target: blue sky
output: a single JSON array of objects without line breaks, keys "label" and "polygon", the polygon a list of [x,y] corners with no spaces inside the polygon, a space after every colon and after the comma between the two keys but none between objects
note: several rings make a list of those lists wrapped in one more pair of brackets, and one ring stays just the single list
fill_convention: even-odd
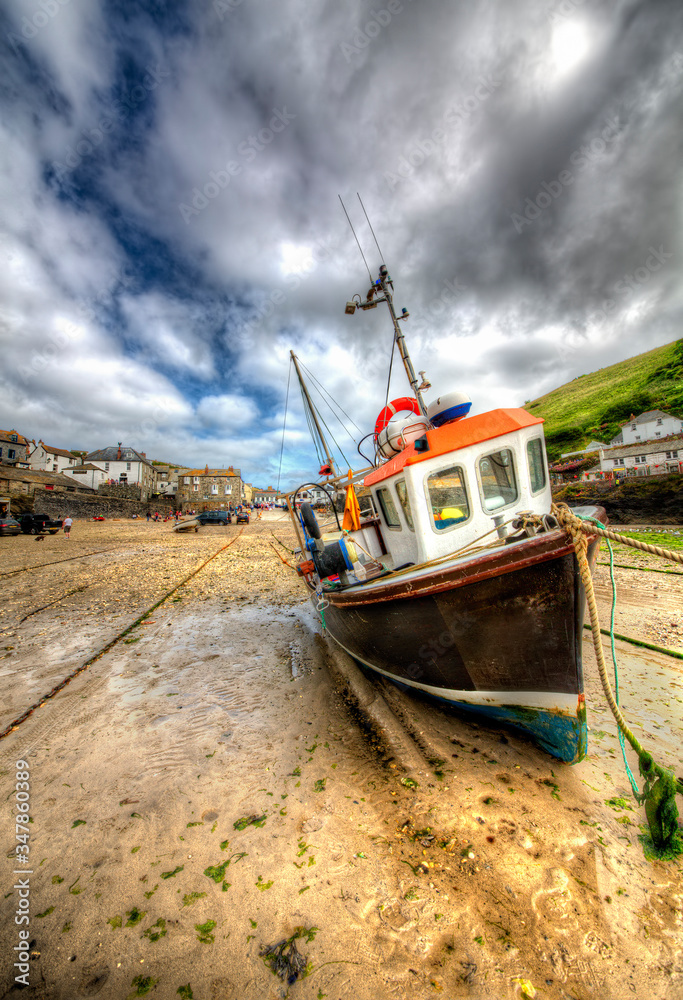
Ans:
[{"label": "blue sky", "polygon": [[[344,302],[368,287],[368,276],[337,199],[342,194],[374,275],[381,260],[355,195],[361,193],[396,285],[397,305],[411,310],[405,329],[417,369],[426,369],[435,396],[455,388],[471,394],[474,412],[522,403],[578,376],[681,336],[681,174],[683,134],[683,7],[664,0],[465,2],[393,0],[385,4],[247,0],[213,1],[5,0],[0,15],[2,61],[0,272],[3,352],[0,380],[0,424],[59,447],[93,449],[123,442],[154,458],[196,466],[238,465],[245,479],[263,487],[278,480],[290,348],[367,433],[384,400],[392,330],[382,310],[346,317]],[[298,395],[291,392],[281,482],[292,485],[318,471]],[[391,396],[404,396],[408,385],[395,364]],[[332,423],[349,459],[356,446]]]}]

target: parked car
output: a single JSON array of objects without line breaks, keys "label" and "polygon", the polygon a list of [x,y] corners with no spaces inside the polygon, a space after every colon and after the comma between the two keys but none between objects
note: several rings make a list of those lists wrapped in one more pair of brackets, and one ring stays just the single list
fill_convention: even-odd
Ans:
[{"label": "parked car", "polygon": [[232,518],[229,512],[217,510],[215,511],[205,511],[197,515],[196,518],[197,522],[201,525],[226,525],[232,523]]},{"label": "parked car", "polygon": [[2,517],[0,520],[0,535],[17,535],[21,533],[21,527],[18,521],[12,517]]},{"label": "parked car", "polygon": [[62,520],[52,519],[49,515],[43,514],[38,514],[24,513],[18,519],[20,529],[23,533],[35,535],[50,531],[49,534],[56,534],[62,527]]},{"label": "parked car", "polygon": [[250,518],[249,517],[249,511],[245,510],[238,512],[236,516],[236,524],[243,523],[249,523]]}]

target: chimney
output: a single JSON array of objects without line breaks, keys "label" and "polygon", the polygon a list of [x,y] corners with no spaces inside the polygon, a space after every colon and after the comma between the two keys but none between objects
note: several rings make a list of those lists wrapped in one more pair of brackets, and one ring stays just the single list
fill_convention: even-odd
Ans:
[{"label": "chimney", "polygon": [[205,468],[205,475],[207,475],[208,477],[209,471],[208,463]]},{"label": "chimney", "polygon": [[122,442],[118,442],[117,461],[121,461],[122,454],[121,450]]}]

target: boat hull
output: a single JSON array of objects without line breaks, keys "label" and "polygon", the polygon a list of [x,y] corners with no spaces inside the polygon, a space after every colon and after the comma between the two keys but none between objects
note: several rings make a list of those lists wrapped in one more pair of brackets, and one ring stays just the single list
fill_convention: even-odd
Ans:
[{"label": "boat hull", "polygon": [[[587,738],[581,650],[585,595],[574,551],[564,532],[558,530],[461,562],[342,590],[326,592],[323,613],[328,634],[356,660],[388,678],[459,707],[528,732],[548,753],[572,764],[585,757]],[[594,562],[598,539],[589,542],[588,563]]]}]

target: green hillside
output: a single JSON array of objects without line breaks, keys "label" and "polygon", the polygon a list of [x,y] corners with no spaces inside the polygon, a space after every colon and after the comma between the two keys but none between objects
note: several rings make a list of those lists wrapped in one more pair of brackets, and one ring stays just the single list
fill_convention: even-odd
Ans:
[{"label": "green hillside", "polygon": [[544,428],[549,458],[556,461],[562,453],[580,449],[593,439],[607,443],[619,433],[620,426],[627,422],[631,415],[658,408],[677,417],[683,416],[683,339],[589,374],[582,375],[536,400],[524,404],[524,408],[546,420]]}]

